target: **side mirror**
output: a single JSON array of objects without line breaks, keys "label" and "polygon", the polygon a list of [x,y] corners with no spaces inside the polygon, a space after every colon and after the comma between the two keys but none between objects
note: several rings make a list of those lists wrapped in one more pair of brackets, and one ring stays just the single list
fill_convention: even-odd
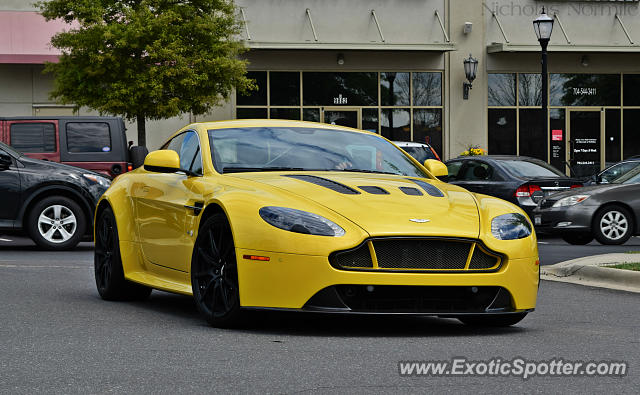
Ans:
[{"label": "side mirror", "polygon": [[174,173],[180,170],[180,162],[178,154],[172,150],[158,150],[152,152],[147,155],[144,161],[144,169],[148,171],[162,173]]},{"label": "side mirror", "polygon": [[11,157],[8,155],[2,153],[1,155],[0,153],[0,170],[6,170],[11,166],[13,162]]},{"label": "side mirror", "polygon": [[448,175],[448,170],[445,164],[440,161],[433,159],[428,159],[424,162],[424,166],[434,177],[443,177]]},{"label": "side mirror", "polygon": [[[598,184],[599,184],[603,183],[603,179],[601,175],[599,174],[595,175],[594,176],[594,181]],[[607,182],[605,181],[604,181],[605,183]]]}]

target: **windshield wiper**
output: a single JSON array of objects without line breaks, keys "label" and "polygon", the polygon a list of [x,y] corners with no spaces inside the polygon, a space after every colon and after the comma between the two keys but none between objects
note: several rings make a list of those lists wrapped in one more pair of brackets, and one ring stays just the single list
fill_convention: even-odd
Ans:
[{"label": "windshield wiper", "polygon": [[339,171],[352,172],[371,173],[377,174],[381,174],[400,175],[392,172],[388,172],[376,170],[354,169],[341,169],[343,170],[337,169],[333,169],[329,171]]},{"label": "windshield wiper", "polygon": [[302,168],[296,167],[223,167],[223,173],[249,172],[273,171],[309,171],[309,169]]}]

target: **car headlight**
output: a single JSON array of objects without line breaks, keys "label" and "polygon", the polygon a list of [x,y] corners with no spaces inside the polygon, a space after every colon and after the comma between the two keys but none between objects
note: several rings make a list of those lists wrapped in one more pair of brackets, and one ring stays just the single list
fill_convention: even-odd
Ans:
[{"label": "car headlight", "polygon": [[572,206],[582,202],[587,199],[591,195],[574,195],[564,198],[563,198],[555,202],[552,207],[559,207]]},{"label": "car headlight", "polygon": [[259,213],[262,219],[271,225],[284,230],[298,233],[325,236],[331,236],[338,237],[342,236],[346,233],[343,228],[331,221],[323,217],[313,213],[285,207],[268,206],[260,209]]},{"label": "car headlight", "polygon": [[529,222],[524,215],[516,213],[511,213],[498,216],[494,218],[491,223],[491,232],[494,237],[500,240],[508,240],[521,239],[529,236],[532,232],[532,228]]},{"label": "car headlight", "polygon": [[99,184],[100,185],[107,188],[111,185],[111,182],[108,178],[93,174],[83,174],[83,177],[95,184]]}]

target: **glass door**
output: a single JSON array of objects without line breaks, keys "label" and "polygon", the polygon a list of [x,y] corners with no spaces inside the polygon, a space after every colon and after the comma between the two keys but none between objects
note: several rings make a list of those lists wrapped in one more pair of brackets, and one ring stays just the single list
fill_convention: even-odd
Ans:
[{"label": "glass door", "polygon": [[328,107],[323,109],[322,114],[322,122],[335,125],[343,126],[360,129],[361,127],[360,121],[361,119],[360,114],[360,110],[356,108],[330,108]]},{"label": "glass door", "polygon": [[596,173],[601,170],[602,136],[601,110],[569,110],[569,140],[568,159],[575,177],[588,177]]}]

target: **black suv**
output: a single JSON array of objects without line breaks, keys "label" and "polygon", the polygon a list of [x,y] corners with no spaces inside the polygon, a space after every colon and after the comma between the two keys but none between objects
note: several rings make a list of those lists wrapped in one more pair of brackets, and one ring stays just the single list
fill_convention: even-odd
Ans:
[{"label": "black suv", "polygon": [[92,234],[93,212],[99,198],[111,184],[109,179],[95,172],[57,163],[30,158],[0,142],[0,233],[27,233],[37,245],[44,249],[55,250],[69,249],[75,247],[84,236]]}]

